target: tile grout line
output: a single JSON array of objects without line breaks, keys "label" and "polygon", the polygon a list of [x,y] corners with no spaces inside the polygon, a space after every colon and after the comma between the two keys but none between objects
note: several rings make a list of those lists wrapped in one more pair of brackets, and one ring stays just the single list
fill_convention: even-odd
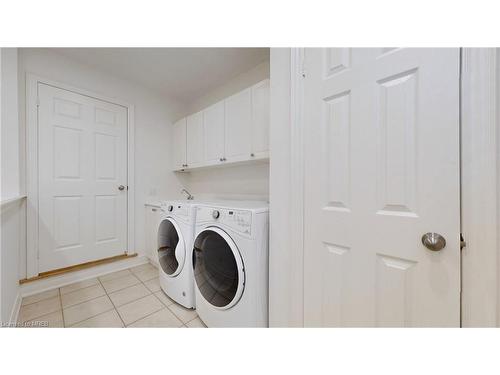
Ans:
[{"label": "tile grout line", "polygon": [[[62,295],[60,295],[61,301],[61,306],[66,309],[92,300],[103,296],[104,295],[97,296],[89,299],[72,305],[66,306],[67,307],[62,306]],[[88,287],[82,288],[73,292],[68,293],[64,294],[67,295],[78,292],[82,292],[83,290],[91,288],[96,286],[100,284],[95,284]],[[102,289],[106,292],[103,286],[101,284]]]},{"label": "tile grout line", "polygon": [[[108,293],[101,280],[99,276],[98,278],[97,276],[98,284],[92,285],[93,286],[97,285],[101,285],[105,292],[105,294],[108,298],[113,306],[113,309],[108,310],[92,316],[80,321],[79,321],[68,327],[72,327],[77,324],[78,324],[95,317],[99,315],[110,311],[115,310],[119,317],[125,327],[127,327],[117,308],[109,296],[109,294],[115,293],[140,284],[142,283],[147,290],[150,291],[148,287],[129,269],[125,269],[130,272],[130,274],[134,276],[139,282],[136,284],[131,285]],[[104,296],[99,296],[82,302],[68,307],[76,306],[93,300]],[[146,296],[137,299],[133,301],[127,302],[129,303],[122,305],[124,306],[130,303],[138,300],[138,299],[146,297]],[[127,275],[111,280],[115,280],[129,276]],[[154,291],[150,293],[154,295]],[[86,289],[82,288],[78,290]],[[161,301],[159,302],[164,304]],[[131,324],[134,322],[130,323]]]},{"label": "tile grout line", "polygon": [[[61,310],[57,310],[55,311],[42,313],[41,315],[38,315],[28,320],[26,320],[26,322],[33,321],[42,317],[46,315],[48,315],[56,312]],[[57,296],[56,296],[49,298],[50,299],[54,299],[59,297]],[[40,302],[48,300],[48,299],[43,299],[45,300],[38,301]],[[26,306],[33,305],[31,304],[27,305],[24,305]],[[24,306],[20,306],[23,307],[25,307]],[[20,318],[19,316],[18,319]],[[38,309],[37,310],[38,312]]]},{"label": "tile grout line", "polygon": [[[153,295],[163,304],[164,304],[169,311],[187,328],[187,323],[189,323],[199,317],[197,313],[196,312],[196,317],[192,319],[185,323],[184,323],[183,319],[174,312],[169,306],[171,306],[175,304],[180,306],[184,308],[186,307],[184,307],[173,300],[167,295],[173,302],[172,304],[168,305],[168,306],[163,303],[157,295],[156,297],[156,292],[152,292]],[[159,291],[163,292],[163,291],[160,286],[160,290]],[[196,309],[195,309],[191,309],[189,310],[196,311]],[[155,268],[159,271],[159,270],[156,266]],[[144,281],[143,283],[144,285],[146,283]],[[147,286],[145,285],[146,287],[147,289]]]},{"label": "tile grout line", "polygon": [[[105,311],[103,311],[96,315],[94,315],[85,319],[78,321],[67,327],[64,328],[78,328],[80,327],[75,327],[76,325],[84,322],[102,314],[109,312],[115,309],[113,308],[110,309]],[[103,297],[102,295],[101,297]],[[98,296],[97,298],[99,298]]]},{"label": "tile grout line", "polygon": [[125,326],[127,327],[136,322],[146,318],[153,314],[166,308],[168,307],[164,305],[154,294],[155,293],[152,293],[148,295],[140,298],[136,300],[130,302],[124,305],[122,306],[124,306],[130,303],[135,302],[140,299],[148,297],[151,295],[153,295],[160,303],[163,307],[148,314],[132,322]]},{"label": "tile grout line", "polygon": [[113,301],[110,297],[107,291],[104,287],[104,286],[99,278],[98,279],[98,280],[100,284],[104,290],[106,294],[106,295],[110,301],[112,305],[113,306],[115,311],[123,325],[123,327],[126,327],[125,323],[122,318],[118,310]]},{"label": "tile grout line", "polygon": [[[159,291],[153,291],[145,284],[148,282],[155,279],[157,276],[147,280],[142,280],[133,272],[131,268],[125,269],[138,280],[138,283],[119,289],[108,292],[104,286],[99,276],[96,277],[97,282],[96,284],[84,287],[71,291],[65,294],[70,294],[100,285],[106,294],[98,296],[64,308],[62,302],[62,293],[61,288],[54,288],[57,292],[57,296],[59,300],[60,309],[63,321],[63,327],[66,328],[73,327],[78,324],[84,322],[104,313],[114,310],[118,315],[124,327],[127,327],[134,323],[151,315],[165,308],[177,318],[181,322],[184,327],[188,328],[186,324],[198,318],[198,315],[194,318],[185,323],[183,321],[175,312],[168,307],[178,303],[174,301],[169,305],[167,305],[155,294],[162,291],[161,286]],[[123,306],[149,296],[153,295],[156,300],[160,302],[163,307],[132,322],[128,325],[126,325],[118,310],[118,308],[109,296],[112,294],[140,284],[143,285],[149,293],[149,295],[138,298],[121,306]],[[109,299],[113,307],[111,310],[104,311],[77,322],[69,326],[66,325],[64,310],[95,300],[104,296],[105,295]],[[23,306],[27,306],[56,297],[49,297]],[[112,280],[123,278],[130,275],[126,275]],[[158,268],[150,264],[153,267],[158,271]]]},{"label": "tile grout line", "polygon": [[[145,298],[151,295],[152,295],[157,299],[159,300],[159,302],[166,307],[161,300],[160,300],[154,294],[145,284],[145,282],[138,278],[131,268],[127,269],[138,281],[139,279],[139,283],[132,285],[122,289],[117,290],[112,292],[113,293],[141,284],[151,293],[147,295],[136,299],[120,306],[120,307],[125,306],[140,299]],[[126,325],[118,309],[115,305],[111,298],[110,298],[108,293],[101,281],[102,280],[98,279],[105,291],[112,304],[124,326],[126,328],[130,325],[155,313],[161,310],[163,309],[161,309],[157,310],[149,314]],[[147,280],[146,281],[152,280],[154,278]]]},{"label": "tile grout line", "polygon": [[[54,290],[58,290],[58,294],[61,299],[62,297],[61,288],[65,287],[66,286],[72,285],[73,284],[69,284],[62,287],[55,288],[47,290],[46,291],[35,294],[28,296],[29,297],[40,294],[48,292]],[[54,297],[50,297],[44,298],[38,301],[23,305],[21,303],[21,307],[29,306],[34,304],[37,303],[48,300],[49,299],[55,298],[55,295]],[[80,291],[83,289],[85,289],[98,284],[96,282],[96,284],[85,287],[83,287],[67,293],[65,294],[70,294],[74,292]],[[26,298],[28,297],[23,297],[23,299]]]},{"label": "tile grout line", "polygon": [[[191,322],[199,318],[198,313],[197,316],[194,318],[185,323],[186,325]],[[196,311],[195,309],[194,311]]]},{"label": "tile grout line", "polygon": [[[152,315],[162,310],[168,308],[165,306],[161,308],[142,317],[132,322],[125,326],[126,327],[128,328],[131,325],[135,323]],[[158,328],[162,328],[160,327],[155,327]],[[161,301],[160,302],[161,304]]]},{"label": "tile grout line", "polygon": [[[23,299],[36,295],[48,292],[54,290],[58,290],[58,294],[61,299],[62,296],[61,289],[68,286],[78,283],[90,280],[92,279],[85,279],[87,280],[77,281],[73,283],[51,289],[49,289],[39,293],[33,294],[27,297],[23,297]],[[110,272],[110,273],[94,277],[99,281],[95,284],[84,287],[82,287],[66,293],[64,294],[69,294],[100,284],[105,289],[100,280],[100,277],[108,275],[114,273],[114,272]],[[23,305],[21,301],[21,307],[27,306],[47,300],[55,297],[47,297],[40,300]],[[129,269],[124,269],[127,270],[134,276],[140,281],[138,282],[144,283]],[[115,279],[110,280],[114,280],[127,276],[123,276]],[[124,270],[116,271],[115,272],[120,272]],[[118,291],[126,288],[120,289],[115,291]],[[147,280],[146,281],[152,280],[154,278]],[[150,264],[154,267],[150,262]],[[138,284],[133,284],[136,285]]]},{"label": "tile grout line", "polygon": [[[50,297],[44,298],[38,301],[32,302],[28,304],[22,304],[22,300],[21,301],[21,307],[29,306],[34,304],[37,303],[48,300],[49,299],[55,298],[57,296],[52,296],[54,297]],[[31,295],[27,297],[23,297],[22,299],[23,299],[28,298],[32,296],[48,292],[53,290],[60,289],[58,288],[55,288],[47,290],[46,291]]]},{"label": "tile grout line", "polygon": [[[174,303],[166,307],[171,311],[171,313],[175,316],[184,324],[186,324],[192,320],[194,320],[197,316],[198,318],[198,314],[196,313],[196,317],[185,323],[184,322],[182,318],[176,314],[173,310],[168,307],[171,306],[175,304],[181,306],[179,307],[185,308],[185,307],[181,305],[174,301]],[[197,312],[196,311],[196,309],[189,309],[189,310]]]},{"label": "tile grout line", "polygon": [[[83,320],[76,322],[70,326],[68,328],[83,322],[99,315],[110,311],[114,309],[116,310],[112,301],[108,294],[107,290],[104,287],[99,277],[97,277],[98,283],[91,286],[90,287],[92,287],[96,285],[101,285],[101,286],[105,292],[105,294],[100,296],[95,297],[85,301],[66,307],[68,308],[72,308],[81,304],[89,302],[102,297],[104,296],[108,297],[108,298],[113,306],[113,309],[108,310],[98,313],[100,314],[93,315]],[[76,291],[80,291],[89,287],[87,287],[76,290]],[[136,284],[135,284],[131,286],[138,285]],[[119,289],[122,290],[127,288],[122,288],[124,289]],[[119,314],[117,310],[118,316]],[[74,292],[69,292],[72,293]]]},{"label": "tile grout line", "polygon": [[[133,286],[134,286],[142,282],[139,278],[137,278],[131,271],[131,275],[135,277],[138,281],[138,283],[127,286],[113,291],[109,293],[112,293],[117,292],[130,287]],[[130,276],[128,275],[120,277],[119,277],[115,279],[107,280],[105,281],[111,281],[120,279]],[[108,294],[108,292],[104,286],[99,278],[98,279],[99,281],[107,294]],[[129,270],[128,268],[127,270]]]},{"label": "tile grout line", "polygon": [[62,297],[60,288],[58,288],[59,302],[60,302],[61,312],[63,323],[63,328],[66,328],[66,325],[64,315],[64,310],[62,304]]},{"label": "tile grout line", "polygon": [[[163,308],[155,311],[142,317],[141,318],[134,321],[124,326],[127,328],[132,324],[148,317],[159,311],[160,311],[165,308],[169,308],[155,295],[155,292],[153,292],[146,286],[145,281],[143,281],[138,278],[139,280],[147,290],[151,292],[150,296],[151,295],[153,295],[160,303],[160,304],[164,306]],[[130,304],[131,303],[138,300],[139,299],[147,297],[148,296],[144,296],[144,297],[139,298],[136,300],[129,302]],[[131,273],[135,275],[132,270]],[[129,303],[126,304],[122,306],[124,306],[128,304]],[[150,279],[151,280],[154,278]],[[148,281],[150,280],[145,280]]]},{"label": "tile grout line", "polygon": [[[131,325],[154,314],[161,310],[166,309],[174,315],[182,324],[184,326],[183,322],[174,312],[169,309],[167,305],[166,305],[156,296],[155,292],[151,291],[146,285],[145,282],[148,281],[155,279],[153,278],[145,281],[143,281],[139,279],[146,289],[150,291],[152,293],[149,295],[153,295],[164,307],[151,313],[144,316],[132,322],[125,326],[127,328]],[[139,299],[147,297],[147,296],[139,298]],[[160,290],[161,292],[161,287]]]}]

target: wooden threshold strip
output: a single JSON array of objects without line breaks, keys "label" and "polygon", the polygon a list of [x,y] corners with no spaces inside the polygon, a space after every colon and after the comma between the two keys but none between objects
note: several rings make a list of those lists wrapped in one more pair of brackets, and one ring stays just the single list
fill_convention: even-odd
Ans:
[{"label": "wooden threshold strip", "polygon": [[38,276],[23,279],[19,280],[19,284],[23,284],[42,279],[68,273],[73,272],[92,267],[112,262],[129,258],[136,257],[138,253],[130,254],[125,253],[119,255],[102,259],[79,264],[67,267],[57,269],[40,273]]}]

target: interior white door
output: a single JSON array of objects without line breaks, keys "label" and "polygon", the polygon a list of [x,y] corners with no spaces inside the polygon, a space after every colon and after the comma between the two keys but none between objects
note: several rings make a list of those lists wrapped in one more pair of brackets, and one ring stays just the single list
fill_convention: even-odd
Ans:
[{"label": "interior white door", "polygon": [[192,115],[188,116],[186,121],[187,135],[187,167],[194,167],[203,163],[204,157],[204,147],[203,124],[203,112],[199,112]]},{"label": "interior white door", "polygon": [[251,98],[251,87],[230,97],[225,100],[225,115],[226,119],[225,134],[225,157],[229,162],[249,159],[251,152],[251,123],[252,117]]},{"label": "interior white door", "polygon": [[211,106],[204,110],[203,113],[204,138],[205,160],[204,164],[209,165],[218,164],[224,156],[224,128],[225,124],[224,107],[224,102],[222,101]]},{"label": "interior white door", "polygon": [[251,158],[263,158],[269,156],[269,132],[270,110],[270,98],[269,93],[270,85],[270,80],[265,80],[260,82],[252,87],[252,151]]},{"label": "interior white door", "polygon": [[186,168],[187,161],[186,148],[187,144],[186,123],[186,118],[182,118],[176,122],[173,126],[172,143],[174,170],[178,170]]},{"label": "interior white door", "polygon": [[[305,49],[305,147],[304,318],[306,326],[459,326],[460,322],[459,99],[459,49],[364,49],[331,48],[325,49]],[[446,246],[440,251],[429,251],[421,242],[422,235],[428,232],[440,233],[446,240]]]},{"label": "interior white door", "polygon": [[44,84],[38,84],[39,104],[38,126],[39,234],[39,272],[57,269],[122,254],[127,250],[127,108]]}]

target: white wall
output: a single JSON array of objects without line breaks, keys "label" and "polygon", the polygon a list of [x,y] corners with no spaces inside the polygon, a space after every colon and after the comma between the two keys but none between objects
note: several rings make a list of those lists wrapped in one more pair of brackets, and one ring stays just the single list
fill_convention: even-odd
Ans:
[{"label": "white wall", "polygon": [[19,195],[20,188],[19,145],[18,101],[17,92],[17,49],[13,48],[2,48],[2,86],[1,84],[2,97],[1,103],[2,109],[1,119],[2,123],[2,153],[1,170],[2,168],[1,193],[1,199],[5,200]]},{"label": "white wall", "polygon": [[1,61],[0,65],[1,107],[1,186],[0,195],[1,199],[0,240],[0,321],[7,322],[13,317],[13,312],[17,311],[16,304],[19,300],[19,262],[20,254],[25,252],[24,230],[25,226],[24,222],[26,209],[25,203],[23,199],[13,200],[21,195],[20,176],[20,152],[18,110],[17,71],[17,49],[7,48],[0,49]]},{"label": "white wall", "polygon": [[[172,120],[180,117],[185,110],[182,105],[163,97],[159,94],[133,83],[100,71],[59,54],[53,50],[39,49],[19,49],[19,69],[20,109],[25,107],[25,77],[27,72],[112,98],[116,98],[127,102],[135,106],[135,185],[136,189],[135,222],[136,251],[142,254],[145,248],[145,218],[144,201],[160,198],[173,197],[180,198],[179,193],[182,187],[176,175],[170,172],[171,165],[169,143]],[[21,121],[23,132],[25,131],[25,117],[23,109],[21,113]],[[21,167],[25,168],[24,160]]]},{"label": "white wall", "polygon": [[[259,164],[241,165],[237,166],[213,168],[185,173],[176,173],[180,180],[195,197],[195,199],[234,199],[269,200],[269,162]],[[225,98],[269,77],[270,61],[266,61],[232,79],[206,95],[194,100],[187,106],[188,110],[183,115],[190,114],[201,110]]]},{"label": "white wall", "polygon": [[18,271],[19,267],[19,255],[23,250],[25,253],[25,242],[21,239],[24,235],[23,230],[24,227],[22,221],[26,211],[26,204],[25,200],[17,200],[7,204],[2,204],[0,217],[1,233],[1,254],[0,265],[1,263],[0,300],[1,308],[0,321],[7,322],[14,318],[17,311],[16,305],[19,301],[19,275]]}]

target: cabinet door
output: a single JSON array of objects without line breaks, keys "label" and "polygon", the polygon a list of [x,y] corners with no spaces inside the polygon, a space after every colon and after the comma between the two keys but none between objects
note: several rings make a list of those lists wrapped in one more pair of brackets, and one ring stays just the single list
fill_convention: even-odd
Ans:
[{"label": "cabinet door", "polygon": [[174,123],[173,128],[172,144],[173,154],[174,170],[179,170],[184,168],[186,164],[186,119],[184,118]]},{"label": "cabinet door", "polygon": [[252,87],[252,141],[251,158],[264,158],[269,156],[269,120],[270,116],[269,89],[269,80],[265,80]]},{"label": "cabinet door", "polygon": [[203,115],[204,136],[205,158],[205,164],[209,165],[218,164],[224,156],[224,126],[225,128],[224,102],[222,101],[204,110]]},{"label": "cabinet door", "polygon": [[203,126],[203,112],[199,112],[194,114],[187,117],[187,163],[188,167],[193,167],[201,165],[203,163],[204,155],[204,149]]},{"label": "cabinet door", "polygon": [[145,230],[146,236],[146,254],[150,260],[156,264],[158,264],[157,241],[157,235],[158,227],[160,219],[160,210],[158,207],[146,206],[146,226]]},{"label": "cabinet door", "polygon": [[245,90],[226,99],[225,104],[225,115],[226,119],[225,132],[225,157],[228,162],[246,160],[250,158],[251,150],[251,118],[252,114],[251,105],[251,95],[252,93],[251,88]]}]

